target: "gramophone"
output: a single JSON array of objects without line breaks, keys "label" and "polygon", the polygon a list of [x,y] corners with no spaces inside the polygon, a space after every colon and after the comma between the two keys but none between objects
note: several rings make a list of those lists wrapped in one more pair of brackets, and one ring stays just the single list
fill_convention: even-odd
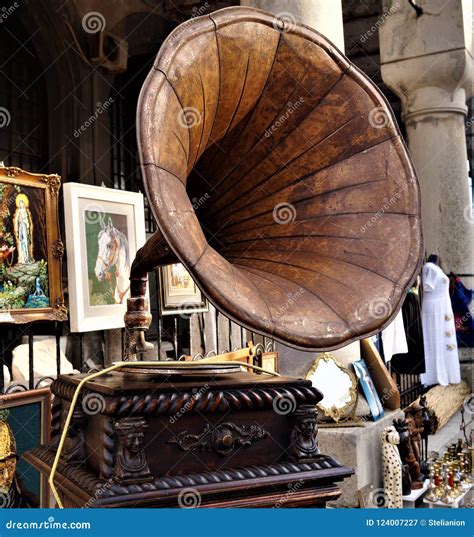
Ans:
[{"label": "gramophone", "polygon": [[[182,261],[211,303],[229,318],[247,328],[298,349],[329,350],[378,332],[393,319],[419,267],[422,254],[418,181],[389,107],[375,85],[318,32],[254,9],[235,6],[184,22],[165,40],[141,92],[137,113],[139,151],[146,192],[159,229],[137,254],[131,270],[131,290],[126,317],[129,340],[128,365],[94,377],[61,375],[51,386],[55,397],[52,443],[29,452],[27,459],[43,472],[53,472],[63,505],[78,506],[323,506],[340,493],[336,483],[354,472],[318,450],[316,405],[323,396],[309,381],[245,371],[236,363],[158,363],[142,368],[139,359],[146,347],[145,332],[151,319],[146,298],[147,273],[159,265]],[[60,457],[56,450],[69,412],[71,418]]]}]

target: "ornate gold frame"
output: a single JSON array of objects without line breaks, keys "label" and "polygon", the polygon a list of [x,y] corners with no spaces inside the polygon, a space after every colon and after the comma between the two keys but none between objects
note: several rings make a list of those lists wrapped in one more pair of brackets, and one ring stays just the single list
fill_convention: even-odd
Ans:
[{"label": "ornate gold frame", "polygon": [[58,203],[58,196],[61,184],[61,176],[54,174],[50,175],[30,173],[16,167],[0,167],[0,182],[27,186],[45,190],[45,213],[46,217],[47,253],[50,306],[45,308],[31,309],[27,308],[17,309],[0,309],[0,323],[10,323],[19,324],[42,320],[63,321],[67,320],[67,308],[64,302],[62,286],[62,275],[61,266],[64,253],[64,246],[59,234]]},{"label": "ornate gold frame", "polygon": [[358,397],[357,386],[357,380],[353,372],[339,363],[336,358],[328,353],[322,353],[316,357],[313,363],[306,374],[306,379],[311,380],[311,378],[317,369],[320,362],[332,362],[344,373],[348,375],[351,381],[351,387],[349,390],[350,400],[340,409],[335,407],[329,408],[324,407],[318,402],[317,407],[326,415],[333,419],[336,423],[346,416],[344,416],[347,411],[351,410],[349,417],[354,413]]}]

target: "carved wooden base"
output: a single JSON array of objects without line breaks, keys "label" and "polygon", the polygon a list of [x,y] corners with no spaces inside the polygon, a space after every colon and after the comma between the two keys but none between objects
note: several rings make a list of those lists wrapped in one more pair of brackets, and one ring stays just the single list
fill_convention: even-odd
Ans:
[{"label": "carved wooden base", "polygon": [[[86,384],[75,411],[64,454],[60,460],[56,475],[56,484],[66,506],[77,507],[271,507],[324,506],[326,502],[337,498],[341,492],[335,484],[354,472],[332,458],[319,454],[315,405],[322,396],[308,381],[243,373],[216,375],[211,379],[194,376],[174,378],[133,375],[115,372]],[[60,434],[75,388],[82,376],[60,376],[51,387],[56,396],[53,414],[53,438],[50,445],[41,446],[26,454],[25,458],[43,473],[50,474]]]}]

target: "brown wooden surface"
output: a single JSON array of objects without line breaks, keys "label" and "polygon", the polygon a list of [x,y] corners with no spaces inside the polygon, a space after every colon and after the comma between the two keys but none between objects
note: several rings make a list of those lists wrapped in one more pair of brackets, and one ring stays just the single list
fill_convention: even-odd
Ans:
[{"label": "brown wooden surface", "polygon": [[389,373],[385,364],[372,340],[364,338],[361,342],[361,356],[365,361],[370,373],[377,391],[382,401],[383,406],[391,410],[395,410],[400,408],[400,392],[395,382]]},{"label": "brown wooden surface", "polygon": [[[221,311],[242,325],[299,348],[328,350],[379,330],[393,318],[419,266],[422,252],[419,189],[414,171],[389,106],[377,88],[324,37],[309,28],[293,24],[283,28],[279,19],[258,10],[234,7],[193,19],[175,30],[163,44],[141,92],[137,114],[140,154],[149,199],[162,234],[177,257],[185,264],[209,300]],[[150,267],[164,261],[148,251],[144,265]]]}]

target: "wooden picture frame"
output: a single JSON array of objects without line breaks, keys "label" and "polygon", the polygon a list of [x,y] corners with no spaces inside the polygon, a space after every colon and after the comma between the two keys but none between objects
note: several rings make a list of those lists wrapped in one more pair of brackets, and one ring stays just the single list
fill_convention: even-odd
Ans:
[{"label": "wooden picture frame", "polygon": [[395,382],[390,375],[384,362],[373,341],[370,338],[361,340],[361,356],[364,360],[370,373],[378,394],[384,407],[391,410],[395,410],[400,408],[400,392]]},{"label": "wooden picture frame", "polygon": [[159,294],[159,309],[160,315],[181,315],[188,316],[194,313],[208,312],[208,301],[202,294],[200,290],[185,267],[179,263],[159,267],[158,272]]},{"label": "wooden picture frame", "polygon": [[63,186],[64,198],[65,226],[68,272],[68,280],[71,332],[83,332],[119,328],[124,327],[124,316],[130,283],[129,278],[130,268],[138,249],[144,244],[146,239],[143,194],[70,182]]},{"label": "wooden picture frame", "polygon": [[67,310],[63,299],[61,267],[64,247],[60,237],[58,218],[58,199],[61,182],[61,176],[30,173],[16,167],[0,167],[0,323],[26,323],[43,320],[62,321],[67,320]]},{"label": "wooden picture frame", "polygon": [[[8,472],[0,472],[3,485],[7,485],[9,492],[0,494],[0,507],[49,507],[49,488],[47,475],[33,468],[28,461],[28,452],[38,446],[49,442],[50,438],[51,414],[51,393],[49,388],[38,389],[7,394],[0,396],[0,426],[4,442],[0,446],[0,466],[8,466]],[[15,459],[14,470],[11,464]],[[13,436],[14,442],[10,441]]]}]

